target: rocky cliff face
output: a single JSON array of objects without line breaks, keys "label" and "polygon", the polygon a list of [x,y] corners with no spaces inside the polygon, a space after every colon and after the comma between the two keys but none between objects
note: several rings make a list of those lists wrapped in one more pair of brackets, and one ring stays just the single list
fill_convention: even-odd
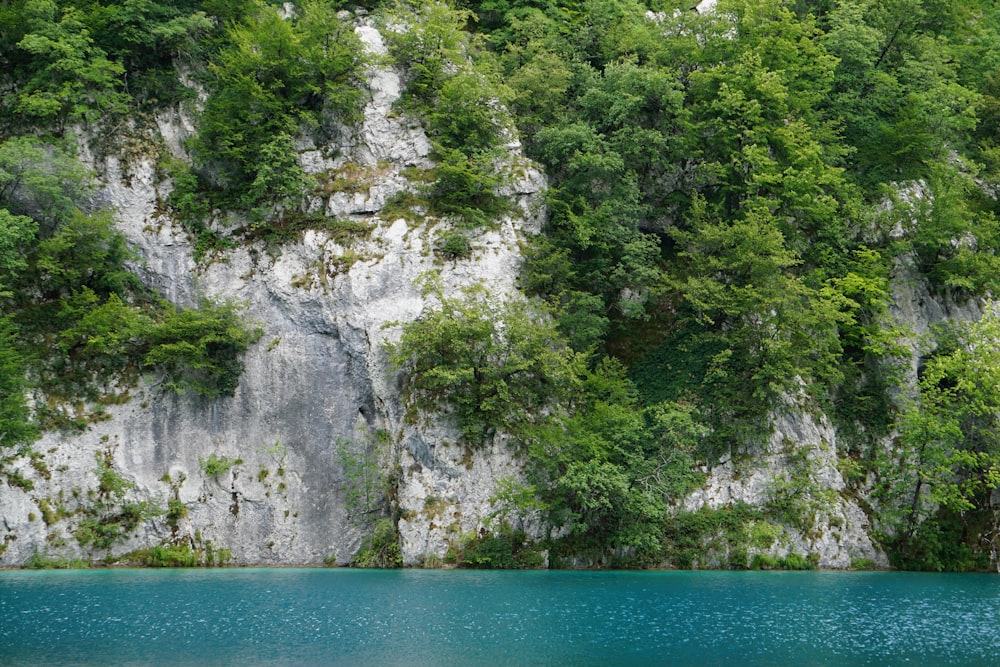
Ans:
[{"label": "rocky cliff face", "polygon": [[[130,400],[106,410],[106,417],[76,436],[49,432],[35,445],[42,458],[17,462],[18,470],[35,488],[5,488],[0,496],[0,511],[7,539],[0,565],[18,565],[37,552],[62,557],[101,558],[106,551],[81,547],[74,538],[84,521],[109,514],[110,496],[99,476],[109,470],[127,483],[122,504],[174,507],[174,513],[143,519],[107,550],[112,556],[166,542],[230,550],[232,562],[246,564],[348,563],[364,538],[352,467],[374,462],[395,481],[404,561],[413,564],[429,553],[440,557],[460,532],[476,530],[488,511],[496,480],[518,472],[509,455],[499,451],[467,452],[450,444],[459,438],[445,426],[418,427],[404,423],[398,379],[389,370],[383,343],[398,335],[398,323],[415,319],[428,304],[414,281],[430,271],[441,274],[445,295],[480,282],[502,297],[513,294],[521,237],[538,229],[543,177],[521,159],[517,143],[510,146],[508,167],[519,166],[506,191],[519,212],[472,236],[470,258],[444,261],[431,250],[445,224],[429,219],[415,224],[378,215],[387,198],[411,186],[401,170],[430,167],[430,144],[419,124],[396,114],[391,107],[401,92],[398,74],[385,68],[368,71],[369,96],[360,125],[343,129],[338,146],[303,146],[299,159],[307,171],[318,174],[351,173],[352,186],[313,200],[312,209],[369,226],[369,232],[349,242],[317,230],[276,250],[257,245],[241,247],[205,263],[195,263],[191,242],[158,208],[171,185],[159,179],[151,158],[126,163],[112,156],[95,164],[105,183],[101,196],[115,209],[118,226],[140,253],[139,276],[173,302],[192,306],[200,297],[234,299],[246,304],[245,317],[260,324],[264,334],[245,356],[245,372],[234,396],[215,400],[169,394],[146,382],[129,390]],[[181,140],[193,129],[180,113],[157,118],[161,139],[176,157],[184,158]],[[369,49],[384,50],[379,33],[363,23],[356,30]],[[225,465],[211,467],[210,456]]]},{"label": "rocky cliff face", "polygon": [[[747,457],[728,457],[710,470],[706,468],[707,480],[704,486],[687,497],[683,504],[685,510],[716,509],[740,503],[753,507],[783,507],[794,527],[786,525],[769,546],[759,550],[763,553],[783,558],[791,554],[815,554],[817,566],[828,568],[847,568],[863,559],[884,567],[889,565],[885,555],[871,540],[871,522],[854,496],[850,493],[838,465],[837,433],[828,419],[809,410],[805,403],[786,396],[783,407],[773,415],[770,436],[760,450]],[[700,567],[719,566],[712,559],[721,555],[708,552]]]},{"label": "rocky cliff face", "polygon": [[[40,456],[17,460],[14,468],[30,485],[5,487],[0,494],[0,565],[20,565],[37,552],[63,558],[101,558],[169,542],[231,554],[231,562],[242,564],[350,563],[370,527],[359,499],[359,476],[373,475],[393,488],[404,564],[440,559],[461,534],[480,530],[493,508],[490,500],[500,479],[520,475],[518,461],[499,437],[487,448],[469,449],[456,444],[460,435],[445,422],[409,423],[404,417],[400,380],[389,368],[385,343],[398,336],[400,323],[413,320],[435,303],[418,288],[422,275],[439,274],[446,296],[478,283],[501,297],[515,297],[520,241],[540,228],[545,180],[521,155],[516,141],[509,145],[507,194],[519,211],[470,236],[472,254],[466,259],[442,259],[432,248],[447,224],[430,218],[415,222],[381,213],[393,195],[417,187],[406,175],[430,167],[430,143],[419,124],[392,110],[400,94],[400,77],[391,69],[373,68],[367,73],[370,96],[358,127],[341,129],[335,145],[300,145],[299,163],[309,172],[330,180],[347,175],[348,184],[313,198],[311,210],[362,225],[368,230],[349,239],[316,229],[278,248],[249,244],[197,263],[189,237],[163,214],[161,203],[172,186],[158,174],[152,158],[87,157],[105,181],[100,197],[115,210],[118,226],[138,251],[137,274],[172,302],[193,306],[202,297],[245,302],[245,316],[264,331],[245,357],[246,370],[234,396],[215,400],[169,394],[147,381],[128,388],[128,401],[110,407],[81,434],[47,433],[35,447]],[[846,567],[859,558],[886,565],[886,559],[870,537],[869,517],[839,471],[837,433],[827,418],[790,396],[772,418],[772,433],[760,450],[705,469],[707,483],[684,500],[681,509],[720,508],[742,503],[759,508],[785,501],[795,503],[798,526],[785,528],[766,552],[776,555],[816,553],[821,567]],[[894,287],[893,317],[913,330],[911,375],[915,377],[921,334],[934,322],[952,318],[977,319],[977,306],[943,303],[924,292],[902,263]],[[109,547],[82,546],[76,538],[84,524],[114,519],[131,512],[136,520]],[[178,159],[186,159],[182,142],[194,129],[183,113],[161,113],[154,138]],[[356,31],[370,50],[385,52],[379,32],[361,20]],[[723,565],[708,553],[698,566]]]}]

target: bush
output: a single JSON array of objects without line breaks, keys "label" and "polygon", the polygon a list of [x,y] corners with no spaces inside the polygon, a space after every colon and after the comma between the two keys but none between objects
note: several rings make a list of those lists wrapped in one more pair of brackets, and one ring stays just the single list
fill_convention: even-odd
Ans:
[{"label": "bush", "polygon": [[158,514],[159,510],[149,503],[143,502],[128,502],[116,508],[98,505],[87,509],[88,517],[81,520],[74,535],[81,547],[91,545],[97,549],[109,549],[118,541],[136,529],[141,521]]},{"label": "bush", "polygon": [[429,134],[441,145],[471,154],[476,154],[493,148],[498,144],[502,127],[498,112],[499,106],[494,100],[495,90],[488,87],[483,76],[476,72],[460,71],[447,79],[442,85],[435,104],[428,113]]},{"label": "bush", "polygon": [[409,415],[415,418],[420,410],[451,409],[464,436],[472,443],[481,443],[500,425],[512,433],[530,421],[533,416],[554,403],[572,380],[578,359],[563,346],[551,320],[525,303],[495,304],[482,294],[470,292],[465,300],[441,297],[441,309],[425,313],[421,319],[405,324],[400,342],[390,348],[390,361],[408,373]]},{"label": "bush", "polygon": [[[764,521],[762,511],[741,503],[716,509],[704,507],[694,512],[678,512],[666,522],[665,535],[671,562],[677,567],[683,568],[727,565],[735,569],[747,568],[747,523]],[[724,564],[721,558],[722,554],[729,554]]]},{"label": "bush", "polygon": [[495,192],[501,181],[487,155],[470,156],[460,151],[438,147],[437,154],[440,161],[437,167],[438,180],[429,188],[430,212],[434,215],[453,218],[464,227],[471,228],[487,226],[499,216],[510,210],[510,203]]},{"label": "bush", "polygon": [[352,563],[355,567],[370,568],[397,568],[402,565],[402,561],[397,526],[389,519],[385,518],[379,520],[375,525],[371,535],[366,539],[361,548],[354,558]]},{"label": "bush", "polygon": [[859,558],[852,558],[849,569],[854,570],[870,571],[878,569],[877,563],[872,559],[857,557]]},{"label": "bush", "polygon": [[436,244],[435,251],[449,259],[462,259],[467,258],[471,255],[472,249],[471,242],[465,234],[457,230],[450,230],[439,237]]},{"label": "bush", "polygon": [[4,456],[3,451],[8,448],[15,451],[33,441],[37,432],[32,422],[25,394],[26,385],[25,374],[28,360],[15,348],[16,340],[16,330],[7,317],[0,317],[0,461]]},{"label": "bush", "polygon": [[213,304],[205,300],[198,309],[172,309],[163,321],[149,333],[149,349],[142,361],[143,367],[154,370],[160,375],[166,387],[178,393],[190,391],[206,397],[230,396],[234,393],[243,370],[242,354],[261,337],[262,331],[259,327],[250,327],[240,320],[237,307],[233,303]]},{"label": "bush", "polygon": [[778,560],[778,564],[781,569],[792,570],[811,570],[816,569],[818,562],[818,554],[811,554],[807,557],[795,553],[791,553],[786,556]]},{"label": "bush", "polygon": [[20,566],[25,569],[85,569],[91,565],[86,561],[81,559],[65,559],[54,557],[35,551],[30,558]]},{"label": "bush", "polygon": [[205,474],[210,477],[216,477],[225,473],[235,466],[243,463],[242,459],[225,456],[218,456],[214,453],[205,458],[199,457],[199,464]]},{"label": "bush", "polygon": [[196,162],[208,171],[222,173],[216,185],[233,196],[233,202],[244,211],[266,205],[273,210],[301,199],[306,179],[295,158],[294,139],[303,129],[318,126],[323,113],[329,111],[351,121],[359,110],[362,96],[358,83],[364,50],[351,25],[337,18],[335,2],[312,0],[300,4],[296,17],[281,19],[276,8],[264,5],[229,30],[229,42],[211,68],[217,79],[205,106],[194,147]]},{"label": "bush", "polygon": [[197,567],[200,563],[199,554],[186,545],[158,545],[148,549],[134,551],[121,558],[122,562],[151,567]]},{"label": "bush", "polygon": [[753,558],[750,565],[750,570],[771,570],[779,568],[779,562],[776,557],[766,554],[756,554]]},{"label": "bush", "polygon": [[186,505],[180,500],[175,498],[168,501],[166,517],[167,524],[172,530],[176,530],[181,520],[188,516],[189,511]]},{"label": "bush", "polygon": [[537,548],[528,546],[526,534],[522,531],[515,531],[504,525],[498,532],[482,532],[478,535],[473,534],[462,540],[459,549],[452,557],[460,567],[482,569],[518,569],[539,568],[543,563],[543,557]]},{"label": "bush", "polygon": [[486,534],[478,536],[464,543],[462,547],[460,566],[465,567],[488,569],[512,569],[516,567],[516,563],[514,553],[516,544],[512,534]]}]

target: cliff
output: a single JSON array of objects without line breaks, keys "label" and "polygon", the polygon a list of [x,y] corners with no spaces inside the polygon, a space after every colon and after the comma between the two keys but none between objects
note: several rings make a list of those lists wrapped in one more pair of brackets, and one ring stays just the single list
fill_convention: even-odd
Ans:
[{"label": "cliff", "polygon": [[[659,15],[636,10],[629,28],[658,54],[635,58],[627,43],[590,53],[585,30],[562,53],[514,31],[500,32],[511,43],[478,71],[470,53],[483,46],[464,33],[471,14],[430,1],[419,5],[425,32],[414,38],[400,24],[400,6],[335,14],[368,56],[362,62],[362,103],[355,118],[348,102],[358,87],[348,73],[326,100],[298,117],[308,92],[275,105],[301,134],[292,137],[280,126],[242,155],[281,149],[269,173],[225,156],[226,138],[203,139],[212,96],[181,68],[179,78],[198,98],[190,105],[162,105],[147,118],[135,116],[126,140],[98,150],[100,122],[78,126],[79,159],[100,178],[88,209],[111,209],[115,226],[137,253],[127,266],[167,302],[191,309],[215,301],[239,306],[240,317],[260,332],[241,359],[244,368],[232,396],[169,391],[163,375],[134,367],[102,381],[102,401],[66,404],[32,388],[34,413],[62,411],[78,430],[45,429],[39,440],[14,452],[0,450],[0,566],[75,560],[160,563],[435,565],[484,549],[466,563],[490,566],[887,567],[892,550],[916,567],[944,567],[938,538],[919,533],[957,525],[954,508],[974,501],[981,520],[993,511],[993,445],[956,435],[983,415],[953,424],[952,384],[963,373],[959,351],[977,349],[958,333],[943,346],[939,328],[983,319],[993,274],[989,214],[971,214],[971,176],[954,160],[943,166],[939,181],[891,181],[895,203],[873,211],[885,183],[865,183],[879,156],[864,155],[853,181],[840,164],[855,151],[827,126],[817,98],[798,95],[839,75],[837,60],[813,43],[808,67],[760,63],[760,54],[797,58],[818,32],[785,11],[714,15],[714,2]],[[475,419],[462,423],[457,397],[418,385],[413,362],[392,361],[393,347],[414,326],[473,295],[479,314],[495,316],[486,338],[494,346],[470,367],[438,367],[473,386]],[[503,382],[521,374],[531,407],[514,404],[514,382],[481,397],[476,386],[515,347],[506,336],[503,303],[532,304],[519,313],[535,337]],[[268,181],[226,213],[221,203],[198,225],[182,220],[171,194],[200,169],[197,197],[230,180],[243,186]],[[270,24],[295,21],[301,43],[325,40],[335,9],[322,3],[256,9],[245,23],[266,35]],[[985,523],[962,534],[987,560],[948,561],[948,567],[977,568],[994,559]],[[598,11],[580,18],[597,41],[615,33]],[[311,190],[299,211],[276,191],[309,182]],[[214,67],[244,46],[236,29],[212,62]],[[937,383],[924,383],[927,367],[959,360]],[[712,41],[716,49],[679,55],[690,38]],[[489,91],[502,69],[515,90]],[[772,49],[756,28],[795,47]],[[753,114],[797,97],[781,114]],[[687,58],[683,76],[661,63]],[[925,441],[913,425],[941,426]],[[327,12],[318,32],[307,12]]]},{"label": "cliff", "polygon": [[[129,390],[129,401],[107,408],[107,417],[74,437],[50,431],[35,445],[41,459],[20,458],[15,468],[35,486],[29,491],[8,486],[0,497],[7,546],[0,563],[17,566],[37,552],[63,558],[99,558],[106,554],[82,547],[73,538],[88,513],[80,510],[100,502],[99,458],[130,486],[121,503],[149,502],[164,510],[172,499],[183,504],[182,516],[147,518],[107,550],[111,557],[162,543],[228,549],[235,564],[348,564],[361,545],[368,511],[347,500],[357,482],[349,473],[366,459],[375,459],[396,494],[403,562],[414,565],[425,555],[442,556],[459,533],[477,530],[490,510],[490,497],[499,478],[518,474],[512,455],[499,448],[469,453],[454,444],[459,436],[443,423],[422,427],[405,423],[398,379],[389,369],[383,344],[398,335],[399,324],[419,317],[428,301],[416,284],[424,273],[440,274],[446,295],[473,284],[485,284],[494,294],[512,297],[519,264],[519,241],[539,229],[544,178],[520,156],[517,143],[509,145],[508,162],[520,169],[503,191],[517,206],[491,229],[470,233],[471,256],[445,260],[433,251],[436,236],[449,226],[431,217],[417,223],[378,215],[386,199],[412,185],[401,172],[430,166],[430,143],[419,124],[392,109],[400,94],[399,74],[388,68],[371,67],[367,72],[369,96],[357,127],[343,129],[339,146],[302,146],[298,159],[309,174],[355,172],[359,182],[311,203],[314,210],[365,225],[365,237],[347,241],[321,231],[307,231],[296,241],[272,250],[256,243],[196,264],[191,240],[160,209],[172,185],[158,176],[152,159],[90,158],[103,178],[99,198],[114,208],[117,227],[138,250],[141,260],[134,268],[145,283],[180,305],[194,305],[200,297],[236,300],[245,305],[243,317],[262,326],[263,334],[245,355],[245,370],[234,396],[214,399],[168,393],[146,381]],[[181,143],[192,126],[177,112],[157,116],[158,137],[178,159],[186,159]],[[356,32],[374,53],[385,52],[378,31],[361,22]],[[216,474],[204,463],[213,456],[230,464]],[[387,434],[389,447],[374,447],[375,434]]]}]

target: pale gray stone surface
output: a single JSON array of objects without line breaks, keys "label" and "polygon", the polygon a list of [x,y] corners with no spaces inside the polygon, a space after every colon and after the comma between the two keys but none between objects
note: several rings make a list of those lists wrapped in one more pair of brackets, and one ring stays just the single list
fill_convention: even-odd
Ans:
[{"label": "pale gray stone surface", "polygon": [[808,480],[791,488],[792,492],[801,492],[803,502],[813,508],[809,513],[812,525],[809,530],[799,531],[786,527],[771,548],[761,552],[776,556],[818,554],[820,568],[847,568],[858,559],[867,559],[883,566],[889,565],[885,556],[869,537],[870,523],[861,508],[844,494],[845,482],[837,466],[836,431],[825,416],[813,414],[805,400],[785,396],[783,407],[772,416],[771,433],[763,449],[745,460],[726,457],[720,464],[705,470],[708,474],[707,483],[684,499],[682,506],[685,510],[696,510],[703,507],[716,508],[742,503],[756,507],[766,506],[789,481]]}]

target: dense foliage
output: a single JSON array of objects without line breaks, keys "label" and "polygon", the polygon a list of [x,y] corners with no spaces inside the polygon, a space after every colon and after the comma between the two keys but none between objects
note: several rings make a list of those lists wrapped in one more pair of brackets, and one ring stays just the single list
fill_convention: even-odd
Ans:
[{"label": "dense foliage", "polygon": [[[467,435],[470,413],[486,428],[503,428],[536,456],[536,487],[515,494],[523,507],[544,507],[573,526],[571,552],[588,547],[647,563],[669,558],[683,522],[664,508],[687,487],[650,489],[640,483],[664,456],[682,462],[672,470],[690,472],[692,460],[748,451],[767,434],[767,416],[780,397],[808,391],[808,400],[837,418],[840,456],[856,480],[874,472],[878,512],[873,517],[895,562],[904,567],[959,569],[986,566],[997,540],[997,448],[985,426],[1000,404],[984,393],[985,379],[956,394],[959,369],[990,367],[988,327],[926,341],[926,350],[940,349],[923,374],[917,397],[902,402],[903,335],[887,318],[893,276],[910,264],[938,298],[958,300],[988,296],[997,289],[996,122],[999,9],[995,2],[723,0],[701,16],[686,3],[591,0],[578,3],[468,2],[479,22],[469,25],[490,50],[479,57],[498,67],[528,154],[543,164],[551,179],[549,225],[529,250],[522,286],[554,312],[559,332],[533,361],[559,353],[572,377],[566,394],[551,386],[548,406],[512,391],[510,397],[550,417],[526,430],[524,415],[491,414],[496,403],[461,386],[503,371],[459,355],[464,346],[433,336],[462,329],[479,306],[450,304],[406,330],[400,351],[414,360],[411,382],[417,397],[443,397]],[[778,492],[763,516],[739,515],[744,526],[807,521],[821,492],[805,504]],[[665,442],[651,435],[654,413],[688,425]],[[416,348],[415,341],[432,339],[436,362]],[[732,542],[729,566],[749,565]],[[898,451],[888,453],[878,444],[895,432]],[[624,361],[629,378],[613,371],[607,356]],[[500,346],[504,335],[485,327],[482,334]],[[707,545],[716,526],[693,540]],[[942,530],[960,546],[946,549]],[[504,320],[494,311],[481,322]]]}]

